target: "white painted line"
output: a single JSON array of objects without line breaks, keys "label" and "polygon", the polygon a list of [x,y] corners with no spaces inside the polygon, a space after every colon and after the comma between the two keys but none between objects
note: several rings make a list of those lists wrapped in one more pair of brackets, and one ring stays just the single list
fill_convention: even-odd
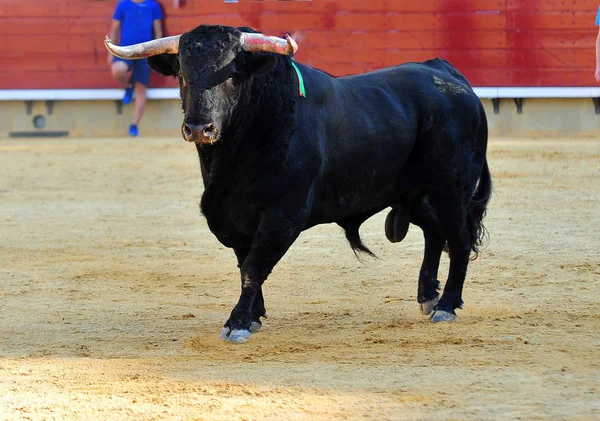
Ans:
[{"label": "white painted line", "polygon": [[498,98],[585,98],[600,97],[600,87],[498,87]]},{"label": "white painted line", "polygon": [[[0,90],[0,101],[15,101],[38,100],[115,100],[123,98],[124,92],[122,89],[41,89],[39,90]],[[174,88],[153,88],[148,90],[147,94],[149,99],[179,99],[179,90]]]},{"label": "white painted line", "polygon": [[473,89],[476,94],[481,98],[496,98],[498,95],[498,88],[492,87],[474,87]]},{"label": "white painted line", "polygon": [[[600,87],[474,87],[475,93],[481,98],[585,98],[600,97]],[[0,90],[0,101],[71,100],[117,100],[123,98],[123,89],[41,89],[39,90]],[[148,99],[179,99],[179,90],[175,88],[150,88],[148,92]]]}]

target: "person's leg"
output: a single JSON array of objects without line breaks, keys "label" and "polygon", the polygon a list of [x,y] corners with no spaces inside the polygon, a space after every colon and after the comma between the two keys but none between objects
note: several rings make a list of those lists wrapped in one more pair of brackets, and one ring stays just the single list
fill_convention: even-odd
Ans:
[{"label": "person's leg", "polygon": [[133,62],[125,60],[115,57],[111,67],[111,72],[114,79],[124,86],[125,90],[123,101],[124,104],[128,104],[131,102],[133,95],[133,82],[132,78],[133,72]]},{"label": "person's leg", "polygon": [[141,120],[144,112],[147,99],[146,93],[147,89],[146,85],[136,81],[135,86],[135,103],[133,115],[132,123],[130,127],[130,136],[136,136],[139,134],[138,131],[137,126]]},{"label": "person's leg", "polygon": [[134,61],[133,78],[135,81],[135,105],[133,115],[132,125],[130,127],[130,136],[138,136],[138,129],[137,127],[141,120],[144,112],[147,99],[147,88],[149,84],[151,70],[147,63],[146,59]]},{"label": "person's leg", "polygon": [[111,73],[114,79],[118,82],[124,86],[128,85],[132,72],[131,66],[125,61],[121,59],[115,58],[111,66]]}]

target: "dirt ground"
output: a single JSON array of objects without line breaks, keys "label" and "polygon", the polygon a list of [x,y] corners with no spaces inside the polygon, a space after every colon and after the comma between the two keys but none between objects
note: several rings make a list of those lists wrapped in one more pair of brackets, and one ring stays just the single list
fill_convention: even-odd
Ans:
[{"label": "dirt ground", "polygon": [[[361,231],[364,241],[380,258],[357,262],[339,227],[330,224],[305,231],[265,284],[265,298],[270,318],[245,346],[221,342],[217,336],[238,296],[239,281],[234,254],[214,240],[197,208],[202,188],[196,150],[175,136],[167,139],[0,140],[0,419],[332,420],[347,419],[388,420],[595,420],[600,419],[600,229],[600,141],[580,139],[491,139],[489,158],[495,189],[486,222],[492,239],[480,258],[471,264],[464,295],[466,306],[455,324],[432,324],[420,314],[415,295],[423,244],[420,230],[413,226],[403,243],[392,245],[384,238],[384,212],[367,221]],[[442,273],[446,273],[448,260],[444,256]]]}]

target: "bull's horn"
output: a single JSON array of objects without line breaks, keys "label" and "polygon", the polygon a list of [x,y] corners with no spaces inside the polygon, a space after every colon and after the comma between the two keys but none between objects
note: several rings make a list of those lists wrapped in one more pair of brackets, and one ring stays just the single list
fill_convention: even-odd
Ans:
[{"label": "bull's horn", "polygon": [[298,47],[297,43],[287,34],[285,35],[285,39],[273,36],[266,36],[262,34],[250,33],[243,33],[240,40],[243,48],[245,51],[254,52],[269,52],[284,55],[292,55],[297,51]]},{"label": "bull's horn", "polygon": [[107,36],[104,42],[105,46],[109,52],[115,56],[125,59],[139,59],[161,54],[177,54],[179,49],[179,40],[182,35],[177,35],[158,39],[138,44],[127,46],[115,46]]}]

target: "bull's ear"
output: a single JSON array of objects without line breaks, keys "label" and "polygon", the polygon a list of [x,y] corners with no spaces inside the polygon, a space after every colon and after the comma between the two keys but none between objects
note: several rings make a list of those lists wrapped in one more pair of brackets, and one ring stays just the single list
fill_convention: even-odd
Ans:
[{"label": "bull's ear", "polygon": [[148,65],[156,72],[166,76],[174,76],[178,74],[180,70],[180,66],[178,56],[173,54],[159,54],[161,55],[150,56],[148,59]]},{"label": "bull's ear", "polygon": [[247,71],[252,74],[262,74],[267,72],[273,68],[276,63],[276,56],[272,54],[256,53],[252,53],[249,61],[247,65]]}]

